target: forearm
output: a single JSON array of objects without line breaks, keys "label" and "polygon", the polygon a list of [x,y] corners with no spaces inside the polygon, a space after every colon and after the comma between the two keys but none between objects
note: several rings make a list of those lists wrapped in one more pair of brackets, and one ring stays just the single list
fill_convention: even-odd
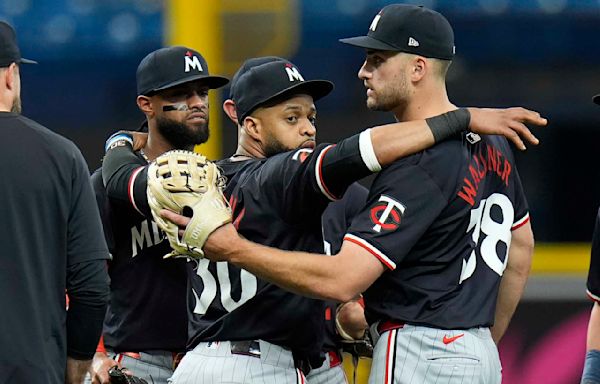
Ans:
[{"label": "forearm", "polygon": [[492,337],[497,344],[506,331],[518,304],[521,298],[528,278],[529,268],[523,268],[522,270],[506,268],[501,281],[497,300],[494,325],[491,329]]},{"label": "forearm", "polygon": [[86,374],[91,365],[92,360],[77,360],[67,356],[65,384],[82,384]]},{"label": "forearm", "polygon": [[229,224],[220,228],[211,235],[204,248],[205,253],[210,257],[214,254],[218,260],[224,260],[237,265],[253,274],[295,293],[309,297],[339,301],[349,301],[360,292],[349,292],[344,286],[340,271],[336,266],[336,256],[327,256],[295,251],[291,252],[263,246],[240,238],[231,225]]},{"label": "forearm", "polygon": [[373,149],[378,161],[381,166],[385,166],[401,158],[424,150],[432,146],[436,143],[444,140],[456,134],[467,130],[470,122],[470,114],[468,110],[461,109],[443,114],[426,120],[413,121],[391,124],[375,127],[370,130]]},{"label": "forearm", "polygon": [[102,172],[103,181],[108,198],[129,202],[139,213],[151,219],[151,214],[148,206],[146,193],[147,181],[147,165],[136,155],[128,141],[122,141],[120,145],[110,148],[103,159]]},{"label": "forearm", "polygon": [[105,260],[96,260],[69,266],[67,278],[67,291],[70,301],[67,316],[67,356],[82,360],[91,359],[94,355],[101,332],[108,301],[109,291],[109,282]]},{"label": "forearm", "polygon": [[595,302],[591,312],[590,319],[588,325],[586,355],[582,379],[582,383],[589,384],[600,383],[600,308],[599,303]]}]

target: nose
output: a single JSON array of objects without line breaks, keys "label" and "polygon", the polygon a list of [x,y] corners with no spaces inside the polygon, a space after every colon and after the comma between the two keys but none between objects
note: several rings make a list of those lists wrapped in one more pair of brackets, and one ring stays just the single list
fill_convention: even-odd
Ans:
[{"label": "nose", "polygon": [[367,63],[366,59],[358,72],[358,78],[362,80],[365,80],[370,79],[371,75],[371,72],[367,70]]},{"label": "nose", "polygon": [[188,97],[187,101],[188,107],[201,109],[203,105],[204,106],[208,106],[208,96],[202,93],[197,93],[199,92],[193,91]]},{"label": "nose", "polygon": [[308,119],[304,119],[304,121],[301,127],[300,135],[304,136],[315,137],[316,135],[316,128],[311,121],[307,118]]}]

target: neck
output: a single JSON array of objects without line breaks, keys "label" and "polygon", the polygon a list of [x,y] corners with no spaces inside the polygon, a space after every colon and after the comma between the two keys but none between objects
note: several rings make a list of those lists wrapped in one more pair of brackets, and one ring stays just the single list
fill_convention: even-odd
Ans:
[{"label": "neck", "polygon": [[145,155],[149,161],[152,161],[162,154],[173,149],[175,149],[173,145],[161,135],[154,121],[148,121],[148,138],[146,144],[142,149]]},{"label": "neck", "polygon": [[246,158],[264,158],[266,157],[262,147],[261,143],[246,134],[244,130],[240,129],[238,136],[238,145],[236,151],[232,157],[235,159],[237,158],[243,160]]},{"label": "neck", "polygon": [[445,85],[441,90],[439,86],[432,90],[422,89],[414,93],[410,101],[405,105],[400,106],[392,111],[399,122],[408,121],[421,120],[435,116],[457,109],[455,105],[451,103],[446,92]]}]

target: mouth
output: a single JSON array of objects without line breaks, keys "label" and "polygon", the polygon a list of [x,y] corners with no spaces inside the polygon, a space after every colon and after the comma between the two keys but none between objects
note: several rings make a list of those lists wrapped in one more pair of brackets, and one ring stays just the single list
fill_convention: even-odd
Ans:
[{"label": "mouth", "polygon": [[316,144],[314,140],[307,140],[309,141],[305,141],[301,146],[301,148],[307,148],[314,149],[316,145]]},{"label": "mouth", "polygon": [[191,122],[203,120],[201,121],[206,121],[206,113],[196,112],[191,114],[187,117],[188,122],[189,121],[193,121]]}]

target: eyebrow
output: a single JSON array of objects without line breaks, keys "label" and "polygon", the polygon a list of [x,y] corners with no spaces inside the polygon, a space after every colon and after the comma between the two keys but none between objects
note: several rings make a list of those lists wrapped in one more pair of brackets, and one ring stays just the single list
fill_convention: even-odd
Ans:
[{"label": "eyebrow", "polygon": [[[284,111],[295,110],[302,110],[303,108],[303,107],[297,104],[286,104]],[[316,112],[316,107],[313,105],[311,105],[310,110],[310,112]]]}]

